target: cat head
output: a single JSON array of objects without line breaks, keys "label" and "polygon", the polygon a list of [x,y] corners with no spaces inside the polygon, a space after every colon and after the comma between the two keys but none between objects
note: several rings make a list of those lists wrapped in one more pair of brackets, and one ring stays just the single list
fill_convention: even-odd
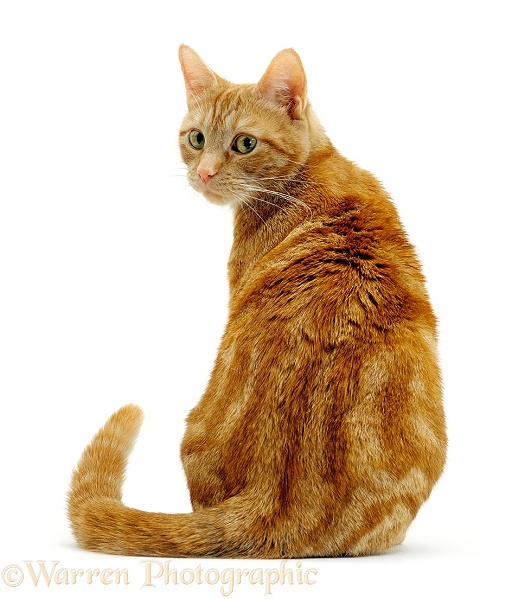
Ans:
[{"label": "cat head", "polygon": [[180,132],[180,146],[182,157],[188,168],[188,176],[191,186],[214,203],[239,205],[248,203],[264,189],[276,188],[284,181],[290,179],[304,164],[311,151],[312,135],[312,114],[308,106],[306,77],[300,58],[294,50],[284,50],[277,54],[257,84],[234,84],[215,74],[191,48],[182,44],[179,54],[187,95],[188,112],[184,119]]}]

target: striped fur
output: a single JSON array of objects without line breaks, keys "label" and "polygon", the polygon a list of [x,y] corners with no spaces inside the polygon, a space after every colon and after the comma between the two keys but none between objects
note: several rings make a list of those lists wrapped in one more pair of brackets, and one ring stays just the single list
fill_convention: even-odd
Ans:
[{"label": "striped fur", "polygon": [[[213,202],[232,204],[234,212],[234,240],[229,264],[230,314],[208,387],[199,403],[189,415],[181,452],[193,507],[190,514],[147,513],[123,506],[121,488],[126,462],[141,421],[141,410],[127,405],[111,417],[85,451],[73,475],[69,497],[69,516],[76,539],[83,548],[111,553],[163,556],[198,556],[276,558],[373,554],[401,542],[409,525],[441,474],[445,460],[446,438],[436,346],[436,324],[415,252],[405,235],[393,204],[374,177],[338,155],[320,126],[306,99],[306,81],[299,57],[289,49],[277,55],[257,85],[234,85],[215,75],[189,47],[179,49],[187,89],[189,110],[179,135],[191,185]],[[244,132],[258,141],[254,151],[241,155],[231,149],[234,137]],[[206,140],[203,149],[194,149],[187,140],[191,129],[201,130]]]}]

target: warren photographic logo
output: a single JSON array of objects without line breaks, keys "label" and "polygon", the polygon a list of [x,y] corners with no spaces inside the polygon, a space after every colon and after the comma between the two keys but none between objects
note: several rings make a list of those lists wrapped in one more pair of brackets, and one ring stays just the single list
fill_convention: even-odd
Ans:
[{"label": "warren photographic logo", "polygon": [[301,562],[282,561],[275,568],[206,568],[201,565],[191,568],[176,568],[172,560],[163,561],[148,560],[140,562],[139,568],[105,569],[93,568],[71,568],[64,565],[59,561],[26,561],[5,566],[2,570],[0,578],[4,586],[15,587],[29,585],[35,587],[66,586],[124,586],[133,585],[142,588],[153,588],[175,586],[216,586],[224,597],[230,596],[236,588],[248,585],[261,587],[264,595],[271,595],[276,586],[315,585],[318,572],[315,568],[306,569]]}]

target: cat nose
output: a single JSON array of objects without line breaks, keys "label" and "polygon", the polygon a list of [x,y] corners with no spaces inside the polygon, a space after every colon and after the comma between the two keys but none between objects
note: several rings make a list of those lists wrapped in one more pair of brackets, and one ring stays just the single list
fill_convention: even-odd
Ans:
[{"label": "cat nose", "polygon": [[218,172],[210,166],[208,166],[200,167],[202,166],[198,167],[197,172],[201,179],[205,184],[209,182],[215,175]]}]

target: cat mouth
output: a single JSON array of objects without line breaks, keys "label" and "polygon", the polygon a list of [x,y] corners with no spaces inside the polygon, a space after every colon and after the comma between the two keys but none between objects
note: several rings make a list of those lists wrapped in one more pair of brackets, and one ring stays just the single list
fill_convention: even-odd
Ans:
[{"label": "cat mouth", "polygon": [[215,189],[211,182],[206,184],[199,180],[190,180],[191,185],[195,190],[201,194],[209,201],[216,204],[223,204],[223,205],[231,203],[234,199],[231,193],[225,189],[221,191]]}]

